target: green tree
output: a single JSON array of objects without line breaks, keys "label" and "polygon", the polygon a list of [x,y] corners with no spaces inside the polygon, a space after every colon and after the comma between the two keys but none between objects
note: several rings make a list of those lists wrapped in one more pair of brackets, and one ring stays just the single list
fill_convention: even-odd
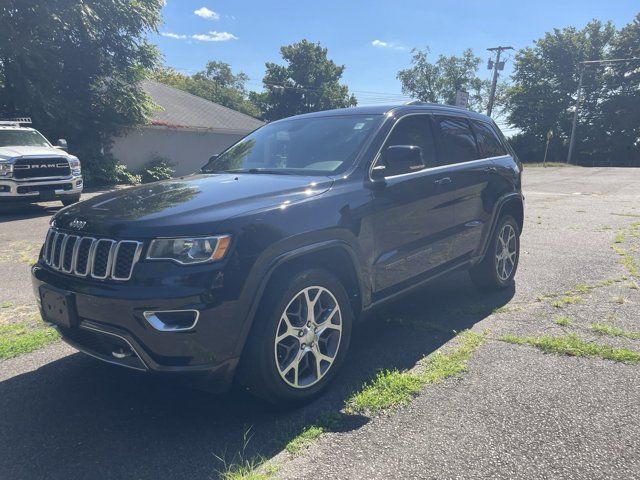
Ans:
[{"label": "green tree", "polygon": [[[508,91],[509,123],[523,131],[518,138],[518,144],[526,147],[517,152],[526,160],[541,160],[548,130],[553,129],[555,135],[550,147],[549,156],[551,160],[564,160],[566,157],[579,78],[580,62],[607,58],[609,49],[616,32],[612,24],[593,20],[581,30],[571,27],[556,29],[535,42],[533,46],[521,49],[516,55],[512,78],[513,84]],[[583,97],[580,120],[580,138],[576,145],[578,150],[584,151],[584,143],[593,143],[599,136],[597,129],[602,120],[602,111],[599,104],[606,95],[605,76],[606,69],[594,66],[585,68],[583,83]]]},{"label": "green tree", "polygon": [[150,30],[155,32],[164,0],[4,0],[0,4],[0,116],[31,116],[35,126],[51,139],[66,137],[72,151],[78,154],[86,168],[105,167],[98,164],[105,159],[99,152],[108,148],[111,137],[132,126],[144,122],[151,106],[138,84],[148,69],[156,65],[159,51],[144,38]]},{"label": "green tree", "polygon": [[259,94],[253,94],[254,100],[260,104],[265,119],[270,121],[294,115],[316,111],[354,106],[358,103],[356,98],[350,94],[347,86],[339,83],[345,69],[344,65],[338,65],[327,57],[327,49],[322,47],[319,43],[312,43],[305,39],[297,43],[281,47],[281,53],[286,65],[281,65],[274,63],[266,63],[266,73],[263,79],[265,91]]},{"label": "green tree", "polygon": [[258,107],[249,96],[246,83],[250,78],[243,72],[235,74],[228,63],[213,61],[209,61],[204,70],[192,75],[181,74],[171,67],[163,67],[156,70],[152,73],[152,78],[162,83],[188,92],[227,107],[255,117],[260,117],[261,113]]},{"label": "green tree", "polygon": [[[596,151],[602,150],[601,155],[615,160],[618,164],[640,166],[640,62],[636,61],[610,63],[604,71],[603,95],[598,105],[600,109],[600,121],[595,130],[598,135],[590,146]],[[640,58],[640,13],[632,22],[618,31],[612,40],[608,55],[610,59]]]},{"label": "green tree", "polygon": [[457,91],[461,90],[469,92],[469,100],[470,108],[479,111],[485,109],[488,98],[489,82],[479,78],[477,74],[481,59],[473,54],[472,49],[466,49],[461,56],[452,55],[450,56],[440,55],[434,63],[429,61],[430,50],[427,46],[424,50],[412,49],[411,67],[398,72],[397,77],[402,85],[402,92],[421,101],[454,105]]}]

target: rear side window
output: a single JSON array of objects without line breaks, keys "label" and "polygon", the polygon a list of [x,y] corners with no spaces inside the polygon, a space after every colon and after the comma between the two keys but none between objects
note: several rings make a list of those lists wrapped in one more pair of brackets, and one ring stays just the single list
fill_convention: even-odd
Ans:
[{"label": "rear side window", "polygon": [[505,149],[492,126],[484,122],[473,120],[472,123],[475,131],[478,144],[481,153],[484,158],[502,156],[507,154]]},{"label": "rear side window", "polygon": [[391,133],[385,147],[401,145],[411,145],[421,147],[423,160],[426,167],[432,167],[437,165],[436,158],[436,153],[430,118],[428,115],[410,115],[400,120]]},{"label": "rear side window", "polygon": [[436,122],[440,132],[440,164],[452,164],[465,162],[478,159],[480,158],[476,143],[475,137],[466,119],[456,117],[436,116]]}]

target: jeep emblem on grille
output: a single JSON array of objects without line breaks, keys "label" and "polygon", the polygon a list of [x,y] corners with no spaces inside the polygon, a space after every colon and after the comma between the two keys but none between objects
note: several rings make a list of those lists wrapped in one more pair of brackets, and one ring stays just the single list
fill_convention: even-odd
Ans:
[{"label": "jeep emblem on grille", "polygon": [[69,227],[72,228],[78,229],[79,230],[83,229],[86,225],[87,222],[76,218],[71,222],[69,223]]}]

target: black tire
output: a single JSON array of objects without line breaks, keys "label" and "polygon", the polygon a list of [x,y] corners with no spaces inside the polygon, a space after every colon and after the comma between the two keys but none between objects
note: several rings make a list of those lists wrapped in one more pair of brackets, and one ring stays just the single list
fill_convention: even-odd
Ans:
[{"label": "black tire", "polygon": [[[353,320],[353,315],[347,294],[342,284],[335,276],[323,269],[309,269],[290,275],[280,275],[270,281],[251,329],[238,369],[238,382],[253,395],[276,405],[286,405],[306,403],[319,395],[331,382],[339,370],[348,350]],[[318,380],[306,386],[293,387],[290,383],[299,379],[310,367],[300,368],[300,373],[294,371],[295,378],[281,376],[279,367],[281,360],[287,368],[303,352],[302,343],[306,337],[288,336],[280,343],[276,345],[276,335],[283,335],[281,320],[287,307],[294,308],[294,303],[307,297],[299,297],[308,287],[320,287],[331,293],[319,295],[318,312],[319,319],[326,318],[336,307],[330,307],[335,299],[340,311],[333,314],[331,323],[340,321],[342,327],[332,363],[319,361],[325,368]],[[318,345],[319,353],[328,353],[328,340],[332,340],[334,346],[337,333],[328,328],[323,341],[317,338],[309,342],[312,347],[325,341],[323,352]],[[306,357],[307,363],[311,362],[310,353],[315,361],[316,357],[309,347]],[[307,306],[301,308],[298,318],[305,324],[306,313],[301,309]],[[287,316],[291,324],[299,325],[298,319]],[[309,290],[309,296],[315,295],[316,290]],[[291,363],[285,362],[290,358]]]},{"label": "black tire", "polygon": [[[469,273],[472,280],[479,288],[489,290],[496,290],[508,288],[513,284],[514,278],[517,270],[520,253],[520,231],[518,223],[512,215],[504,215],[499,219],[487,249],[485,256],[482,261],[470,269]],[[497,258],[498,251],[503,249],[500,240],[500,236],[504,231],[505,228],[511,228],[515,235],[514,241],[515,247],[515,258],[512,269],[507,276],[502,269]],[[503,271],[503,279],[498,272],[498,270]]]},{"label": "black tire", "polygon": [[79,202],[81,198],[81,194],[76,194],[78,195],[71,195],[61,198],[61,203],[62,201],[63,206],[68,206],[73,204]]}]

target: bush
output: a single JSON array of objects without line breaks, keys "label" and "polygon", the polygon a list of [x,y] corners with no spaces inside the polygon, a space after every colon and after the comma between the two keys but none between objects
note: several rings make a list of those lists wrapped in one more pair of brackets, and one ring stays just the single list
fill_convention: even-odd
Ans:
[{"label": "bush", "polygon": [[108,186],[118,184],[126,184],[135,185],[141,183],[141,177],[129,171],[125,165],[121,164],[110,154],[102,154],[82,162],[83,168],[83,178],[87,186],[93,187]]},{"label": "bush", "polygon": [[153,155],[145,164],[143,168],[139,171],[139,175],[141,178],[142,183],[148,183],[172,178],[175,172],[172,164],[164,157],[157,155]]}]

